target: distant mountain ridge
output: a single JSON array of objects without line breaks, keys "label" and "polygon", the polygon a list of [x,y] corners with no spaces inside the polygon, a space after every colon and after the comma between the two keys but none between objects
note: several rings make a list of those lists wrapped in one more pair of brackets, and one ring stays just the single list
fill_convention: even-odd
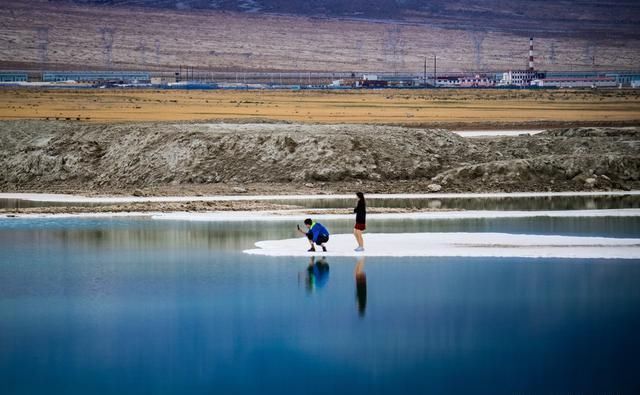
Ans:
[{"label": "distant mountain ridge", "polygon": [[52,0],[62,2],[73,2],[77,4],[109,6],[114,7],[142,7],[162,9],[202,11],[203,10],[255,13],[271,13],[297,16],[328,17],[400,21],[434,24],[440,26],[450,25],[445,20],[462,21],[468,28],[480,30],[505,30],[522,31],[517,25],[522,24],[532,33],[545,33],[551,25],[557,33],[559,25],[565,25],[565,34],[607,28],[619,34],[640,37],[640,2],[627,0],[602,1],[592,0],[573,1],[565,0],[428,0],[315,0],[311,1],[299,0],[123,0]]}]

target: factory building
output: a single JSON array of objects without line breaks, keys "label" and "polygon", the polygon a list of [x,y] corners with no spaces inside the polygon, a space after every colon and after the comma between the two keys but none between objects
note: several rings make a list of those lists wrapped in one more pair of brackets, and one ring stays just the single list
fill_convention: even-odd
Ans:
[{"label": "factory building", "polygon": [[495,86],[495,80],[491,76],[482,74],[476,74],[472,76],[464,76],[459,79],[459,86],[466,88],[472,88],[491,87]]},{"label": "factory building", "polygon": [[561,88],[590,88],[611,87],[615,87],[619,86],[614,77],[588,77],[582,78],[560,77],[550,78],[537,79],[531,82],[531,86]]},{"label": "factory building", "polygon": [[384,80],[376,80],[378,79],[372,80],[365,79],[357,81],[356,80],[354,87],[359,88],[385,88],[389,86],[389,85],[388,81]]},{"label": "factory building", "polygon": [[538,79],[542,79],[546,76],[544,74],[535,70],[534,65],[533,37],[530,37],[529,49],[528,68],[525,70],[508,71],[503,73],[498,83],[501,86],[512,86],[525,87],[530,86],[532,81]]},{"label": "factory building", "polygon": [[518,71],[510,71],[503,73],[498,85],[505,86],[530,86],[532,81],[535,80],[544,78],[544,73],[538,72],[534,70],[522,70]]},{"label": "factory building", "polygon": [[439,87],[460,87],[460,76],[438,76],[436,80],[436,86]]},{"label": "factory building", "polygon": [[493,74],[462,74],[464,75],[446,76],[437,77],[437,87],[449,87],[474,88],[491,87],[495,86],[495,79]]},{"label": "factory building", "polygon": [[385,88],[389,86],[388,80],[379,79],[378,75],[370,74],[364,74],[361,79],[354,81],[352,87],[357,88]]},{"label": "factory building", "polygon": [[418,78],[413,76],[408,76],[390,76],[383,78],[387,82],[387,86],[393,88],[406,88],[417,87],[422,84],[422,78]]},{"label": "factory building", "polygon": [[27,73],[19,72],[5,71],[1,71],[3,72],[0,72],[0,82],[27,82],[28,80],[28,75]]},{"label": "factory building", "polygon": [[616,79],[616,83],[621,86],[627,86],[627,87],[632,85],[632,81],[636,80],[640,80],[640,74],[636,73],[628,72],[617,72],[615,73],[606,73],[605,76],[608,77],[612,77]]},{"label": "factory building", "polygon": [[150,80],[150,75],[146,72],[129,72],[107,71],[94,72],[90,71],[72,71],[66,72],[50,71],[42,72],[42,81],[47,82],[57,82],[72,81],[90,83],[101,83],[105,82],[124,83],[133,83],[137,82],[142,83],[148,83]]}]

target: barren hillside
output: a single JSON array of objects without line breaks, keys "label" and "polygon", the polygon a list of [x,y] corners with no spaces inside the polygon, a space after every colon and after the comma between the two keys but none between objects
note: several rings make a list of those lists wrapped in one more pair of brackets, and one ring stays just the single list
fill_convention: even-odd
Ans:
[{"label": "barren hillside", "polygon": [[[457,71],[521,68],[526,65],[529,35],[536,35],[535,50],[538,67],[549,70],[631,69],[640,65],[640,36],[637,30],[639,7],[635,2],[617,1],[604,6],[600,2],[588,1],[577,5],[572,2],[504,2],[434,1],[424,5],[420,2],[402,2],[403,6],[392,6],[383,0],[367,6],[362,2],[308,2],[309,7],[293,7],[291,2],[265,1],[241,2],[160,1],[84,1],[6,0],[0,10],[0,68],[145,69],[173,69],[181,65],[193,66],[200,70],[394,71],[421,72],[424,55],[438,54],[440,70]],[[344,9],[335,4],[352,4]]]}]

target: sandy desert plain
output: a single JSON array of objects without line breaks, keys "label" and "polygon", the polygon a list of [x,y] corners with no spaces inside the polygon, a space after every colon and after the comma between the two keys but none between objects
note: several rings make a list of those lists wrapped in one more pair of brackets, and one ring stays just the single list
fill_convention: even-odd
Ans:
[{"label": "sandy desert plain", "polygon": [[598,125],[602,126],[636,124],[640,121],[640,90],[435,90],[298,91],[177,90],[129,90],[63,89],[49,90],[1,89],[0,94],[0,120],[28,119],[77,120],[94,122],[163,121],[221,121],[294,122],[331,124],[340,123],[400,125],[457,129],[508,128],[523,129],[540,127]]}]

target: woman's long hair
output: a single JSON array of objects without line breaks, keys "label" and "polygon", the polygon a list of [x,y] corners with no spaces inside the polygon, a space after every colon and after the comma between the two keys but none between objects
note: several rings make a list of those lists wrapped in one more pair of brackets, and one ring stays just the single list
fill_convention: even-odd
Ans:
[{"label": "woman's long hair", "polygon": [[364,194],[361,192],[356,192],[356,195],[359,199],[361,201],[364,203],[365,201]]}]

